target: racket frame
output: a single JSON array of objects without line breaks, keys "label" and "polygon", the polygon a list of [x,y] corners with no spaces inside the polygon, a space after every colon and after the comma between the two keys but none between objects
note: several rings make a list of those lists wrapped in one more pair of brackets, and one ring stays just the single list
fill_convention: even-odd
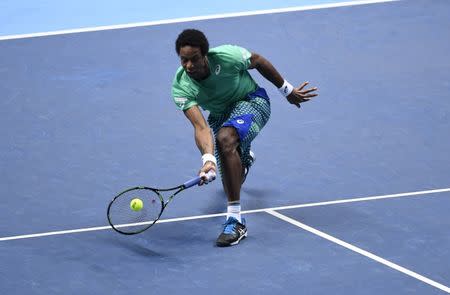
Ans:
[{"label": "racket frame", "polygon": [[[200,184],[202,180],[202,176],[197,176],[185,182],[184,184],[170,188],[155,188],[143,186],[138,186],[126,189],[114,197],[110,202],[107,209],[107,216],[108,222],[113,229],[117,232],[126,235],[131,235],[138,234],[148,229],[154,225],[160,218],[163,212],[167,206],[177,194],[186,189],[194,186]],[[161,202],[161,209],[156,219],[141,230],[133,232],[125,232],[120,230],[120,227],[132,226],[132,224],[122,224],[115,225],[111,222],[110,213],[110,209],[112,205],[119,197],[128,192],[133,190],[150,190],[157,194]],[[165,201],[164,197],[160,192],[174,191],[172,190],[177,190],[167,198],[167,201]],[[215,171],[211,171],[207,173],[207,178],[213,181],[216,177]],[[142,224],[146,222],[138,222],[135,224]]]},{"label": "racket frame", "polygon": [[[131,235],[138,234],[148,229],[154,225],[160,218],[163,212],[167,206],[176,195],[190,186],[186,186],[186,182],[185,184],[170,188],[166,188],[164,189],[148,187],[144,186],[140,186],[129,188],[123,191],[114,197],[110,202],[107,209],[107,216],[108,222],[113,229],[117,232],[126,235]],[[116,225],[112,223],[110,215],[110,211],[111,207],[115,201],[123,195],[134,190],[149,190],[153,192],[158,196],[161,203],[161,209],[158,215],[154,220],[145,227],[138,231],[132,232],[126,232],[119,229],[122,227],[127,227],[133,225],[121,224],[116,224]],[[163,195],[160,192],[174,191],[172,190],[177,190],[165,200]],[[139,222],[135,224],[141,224],[146,222]]]}]

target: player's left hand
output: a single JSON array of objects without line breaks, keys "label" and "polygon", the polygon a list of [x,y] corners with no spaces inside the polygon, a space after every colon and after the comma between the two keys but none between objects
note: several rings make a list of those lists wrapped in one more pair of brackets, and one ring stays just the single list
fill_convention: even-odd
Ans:
[{"label": "player's left hand", "polygon": [[317,96],[318,94],[312,92],[314,92],[319,89],[316,87],[305,89],[304,90],[305,86],[309,84],[309,82],[303,82],[298,88],[294,88],[292,92],[286,97],[289,102],[300,108],[300,104],[304,102],[310,101],[310,99]]}]

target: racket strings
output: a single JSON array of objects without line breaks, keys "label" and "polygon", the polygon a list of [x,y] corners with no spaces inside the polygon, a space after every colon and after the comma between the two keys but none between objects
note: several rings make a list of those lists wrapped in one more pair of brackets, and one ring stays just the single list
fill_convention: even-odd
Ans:
[{"label": "racket strings", "polygon": [[[124,193],[115,199],[111,204],[108,215],[111,225],[118,230],[124,233],[137,233],[142,231],[153,225],[158,218],[162,210],[162,203],[160,198],[156,192],[148,189],[136,189]],[[137,207],[132,208],[131,203],[134,199],[138,199],[142,201],[142,209],[136,208]]]}]

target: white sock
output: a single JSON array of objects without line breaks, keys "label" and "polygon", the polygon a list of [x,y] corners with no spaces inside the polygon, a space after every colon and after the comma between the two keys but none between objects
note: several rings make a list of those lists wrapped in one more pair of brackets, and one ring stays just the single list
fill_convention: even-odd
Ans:
[{"label": "white sock", "polygon": [[242,222],[241,217],[241,207],[240,203],[236,202],[230,202],[232,203],[228,203],[227,210],[227,214],[226,218],[232,217],[236,218],[239,222]]}]

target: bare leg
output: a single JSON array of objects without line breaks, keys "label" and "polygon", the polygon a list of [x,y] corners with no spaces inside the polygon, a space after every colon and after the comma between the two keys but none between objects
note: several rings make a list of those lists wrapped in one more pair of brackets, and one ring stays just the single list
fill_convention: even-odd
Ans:
[{"label": "bare leg", "polygon": [[243,176],[243,170],[239,152],[238,153],[239,143],[239,136],[235,128],[231,127],[223,127],[218,132],[216,137],[217,147],[220,156],[222,167],[222,181],[225,193],[227,194],[228,202],[233,202],[240,201],[240,193]]}]

